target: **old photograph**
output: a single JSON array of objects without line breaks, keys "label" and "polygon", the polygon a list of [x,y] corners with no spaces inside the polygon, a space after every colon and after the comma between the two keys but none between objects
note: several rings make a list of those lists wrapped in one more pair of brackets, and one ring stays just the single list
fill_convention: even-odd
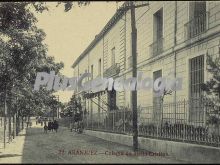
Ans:
[{"label": "old photograph", "polygon": [[1,1],[0,7],[0,164],[66,164],[159,164],[193,164],[197,163],[208,164],[220,163],[220,1],[51,1]]}]

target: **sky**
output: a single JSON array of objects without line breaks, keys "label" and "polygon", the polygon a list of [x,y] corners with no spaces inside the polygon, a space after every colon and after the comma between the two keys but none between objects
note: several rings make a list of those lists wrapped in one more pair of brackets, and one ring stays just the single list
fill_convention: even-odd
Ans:
[{"label": "sky", "polygon": [[[92,2],[87,6],[78,7],[76,3],[72,10],[68,12],[64,12],[64,6],[56,7],[57,2],[49,2],[47,3],[50,10],[45,12],[36,14],[38,21],[37,26],[42,29],[43,29],[46,34],[46,38],[44,42],[48,45],[48,55],[55,57],[55,61],[58,62],[62,61],[65,65],[63,70],[60,72],[64,75],[68,77],[73,77],[73,70],[71,67],[74,62],[77,58],[87,47],[95,37],[102,29],[114,14],[117,8],[117,2]],[[60,91],[55,94],[59,96],[59,100],[62,102],[68,102],[74,91]],[[120,2],[118,5],[120,6]]]}]

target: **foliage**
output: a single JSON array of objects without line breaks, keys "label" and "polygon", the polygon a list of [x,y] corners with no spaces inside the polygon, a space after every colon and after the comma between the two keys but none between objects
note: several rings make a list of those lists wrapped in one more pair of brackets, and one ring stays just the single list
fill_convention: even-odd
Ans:
[{"label": "foliage", "polygon": [[[65,113],[64,111],[66,118],[67,116],[71,117],[75,117],[73,118],[76,119],[78,122],[78,120],[82,120],[82,114],[83,112],[81,103],[81,99],[79,96],[78,98],[74,95],[73,94],[70,100],[67,104],[65,108]],[[81,119],[78,119],[79,118]]]},{"label": "foliage", "polygon": [[220,58],[213,59],[210,55],[207,55],[207,66],[208,64],[207,70],[212,74],[212,78],[201,86],[202,90],[206,92],[205,98],[206,106],[210,108],[207,108],[208,111],[206,113],[208,117],[207,122],[210,124],[216,125],[220,123],[220,117],[219,119],[220,109]]},{"label": "foliage", "polygon": [[207,57],[207,62],[208,66],[207,70],[212,74],[212,78],[210,80],[203,84],[202,89],[209,95],[219,96],[220,98],[220,58],[216,58],[215,61],[209,54]]},{"label": "foliage", "polygon": [[[63,62],[55,63],[53,57],[48,56],[47,51],[47,45],[43,44],[46,35],[42,29],[37,28],[35,24],[37,20],[30,8],[33,7],[38,12],[42,12],[46,10],[49,10],[45,2],[1,2],[0,5],[0,64],[2,69],[0,72],[0,87],[1,97],[7,99],[8,109],[12,115],[17,111],[21,116],[40,115],[45,114],[45,110],[50,110],[62,104],[58,103],[53,95],[53,91],[47,91],[43,88],[37,92],[32,90],[36,77],[36,73],[41,71],[48,72],[53,69],[57,75],[64,66]],[[65,4],[65,11],[71,10],[70,2],[61,2]],[[5,99],[1,99],[2,104]]]}]

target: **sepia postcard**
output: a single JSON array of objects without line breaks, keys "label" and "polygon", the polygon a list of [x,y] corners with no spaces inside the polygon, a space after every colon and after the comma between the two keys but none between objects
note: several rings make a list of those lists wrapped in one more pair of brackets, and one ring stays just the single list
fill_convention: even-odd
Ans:
[{"label": "sepia postcard", "polygon": [[196,163],[211,164],[220,164],[220,1],[14,1],[1,1],[0,6],[0,164],[137,164],[192,164]]}]

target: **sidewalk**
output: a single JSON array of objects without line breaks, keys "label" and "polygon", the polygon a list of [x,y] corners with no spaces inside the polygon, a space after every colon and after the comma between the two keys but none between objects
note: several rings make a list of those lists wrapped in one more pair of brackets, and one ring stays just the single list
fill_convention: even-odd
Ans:
[{"label": "sidewalk", "polygon": [[132,148],[127,146],[114,143],[110,142],[91,136],[84,134],[79,134],[74,132],[70,132],[69,128],[60,127],[57,133],[53,132],[44,133],[42,126],[38,125],[35,125],[30,128],[24,130],[14,139],[12,143],[6,145],[6,149],[0,149],[0,163],[118,163],[122,164],[126,163],[130,163],[134,164],[139,163],[185,163],[185,162],[176,160],[168,156],[139,156],[119,155],[115,155],[115,153],[119,153],[132,152]]},{"label": "sidewalk", "polygon": [[0,163],[21,163],[22,161],[22,154],[25,140],[26,130],[27,129],[25,129],[21,131],[18,136],[14,137],[16,138],[11,141],[13,142],[7,143],[6,142],[6,147],[4,150],[3,146],[4,148],[3,144],[1,148],[0,149]]}]

